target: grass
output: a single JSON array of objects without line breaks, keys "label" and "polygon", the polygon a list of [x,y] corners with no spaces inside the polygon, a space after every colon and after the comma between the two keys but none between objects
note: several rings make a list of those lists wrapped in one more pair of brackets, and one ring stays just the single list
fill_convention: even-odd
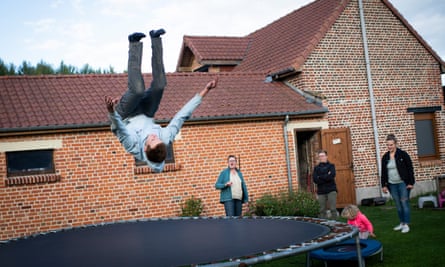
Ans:
[{"label": "grass", "polygon": [[[431,203],[425,203],[423,209],[417,208],[417,199],[411,199],[411,232],[403,234],[399,231],[395,231],[391,229],[399,223],[396,209],[392,200],[382,206],[360,207],[361,211],[370,219],[375,229],[376,239],[382,243],[384,255],[383,262],[380,262],[380,257],[376,255],[366,259],[366,267],[445,267],[445,209],[435,209]],[[285,267],[306,266],[306,255],[303,254],[254,265],[262,267]],[[328,267],[337,266],[345,267],[348,266],[358,266],[357,262],[337,262],[328,263]],[[324,267],[323,261],[313,260],[311,267]],[[345,222],[344,218],[339,220]]]}]

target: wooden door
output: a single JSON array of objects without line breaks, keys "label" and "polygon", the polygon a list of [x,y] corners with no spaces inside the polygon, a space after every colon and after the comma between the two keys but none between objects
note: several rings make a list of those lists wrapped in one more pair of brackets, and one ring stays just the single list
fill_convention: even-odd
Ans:
[{"label": "wooden door", "polygon": [[337,208],[342,208],[348,204],[356,204],[356,197],[354,181],[353,168],[352,154],[350,134],[349,128],[337,128],[333,129],[322,130],[322,148],[328,152],[328,160],[335,165],[336,171],[336,182],[338,191],[337,200]]}]

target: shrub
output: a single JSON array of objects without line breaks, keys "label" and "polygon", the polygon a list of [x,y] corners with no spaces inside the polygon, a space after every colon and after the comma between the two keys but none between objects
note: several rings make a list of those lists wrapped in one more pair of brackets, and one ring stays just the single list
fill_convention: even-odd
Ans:
[{"label": "shrub", "polygon": [[250,203],[249,210],[249,214],[245,215],[270,216],[301,216],[316,217],[319,212],[319,204],[313,194],[303,191],[298,191],[296,192],[283,192],[276,196],[269,194],[264,195],[259,199],[256,202]]},{"label": "shrub", "polygon": [[182,203],[181,204],[181,216],[184,217],[193,217],[200,216],[204,208],[203,204],[201,199],[197,198],[193,198],[195,197],[193,195],[191,198],[186,200]]}]

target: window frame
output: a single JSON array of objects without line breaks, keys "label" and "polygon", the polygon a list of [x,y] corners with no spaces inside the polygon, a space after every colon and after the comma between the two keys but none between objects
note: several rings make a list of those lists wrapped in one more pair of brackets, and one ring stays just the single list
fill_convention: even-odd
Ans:
[{"label": "window frame", "polygon": [[[24,176],[42,175],[49,174],[56,174],[55,162],[54,157],[54,149],[36,149],[32,150],[10,151],[5,152],[6,154],[6,166],[7,178],[10,178]],[[10,171],[9,164],[11,160],[9,157],[10,155],[20,153],[43,153],[41,152],[45,152],[49,153],[50,157],[50,167],[48,168],[45,167],[41,170],[37,170],[33,169],[27,170]]]},{"label": "window frame", "polygon": [[[437,128],[437,124],[436,117],[434,112],[422,112],[418,113],[414,113],[414,124],[416,135],[416,145],[418,153],[418,157],[419,161],[427,161],[440,159],[440,153],[438,135]],[[422,155],[419,154],[419,145],[417,141],[418,136],[417,135],[417,124],[416,122],[421,120],[430,120],[431,122],[432,128],[432,132],[434,144],[435,152],[434,154]]]}]

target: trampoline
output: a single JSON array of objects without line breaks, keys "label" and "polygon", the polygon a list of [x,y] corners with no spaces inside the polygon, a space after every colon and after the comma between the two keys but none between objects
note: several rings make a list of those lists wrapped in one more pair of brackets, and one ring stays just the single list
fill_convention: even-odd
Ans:
[{"label": "trampoline", "polygon": [[79,266],[109,267],[118,266],[136,267],[143,266],[236,266],[240,263],[252,264],[306,252],[346,240],[358,235],[357,229],[344,223],[309,217],[179,217],[167,219],[153,219],[126,221],[64,229],[47,233],[40,233],[32,236],[5,241],[0,244],[0,256],[3,266],[43,266],[47,267],[58,266],[70,267]]},{"label": "trampoline", "polygon": [[[357,254],[356,240],[350,239],[331,246],[315,250],[310,252],[310,258],[321,260],[325,262],[325,266],[327,265],[327,261],[337,261],[356,260],[358,259]],[[382,244],[378,241],[373,239],[363,239],[359,240],[360,244],[361,252],[361,256],[363,259],[363,267],[364,265],[364,258],[375,255],[380,253],[380,261],[383,261],[383,248]]]}]

